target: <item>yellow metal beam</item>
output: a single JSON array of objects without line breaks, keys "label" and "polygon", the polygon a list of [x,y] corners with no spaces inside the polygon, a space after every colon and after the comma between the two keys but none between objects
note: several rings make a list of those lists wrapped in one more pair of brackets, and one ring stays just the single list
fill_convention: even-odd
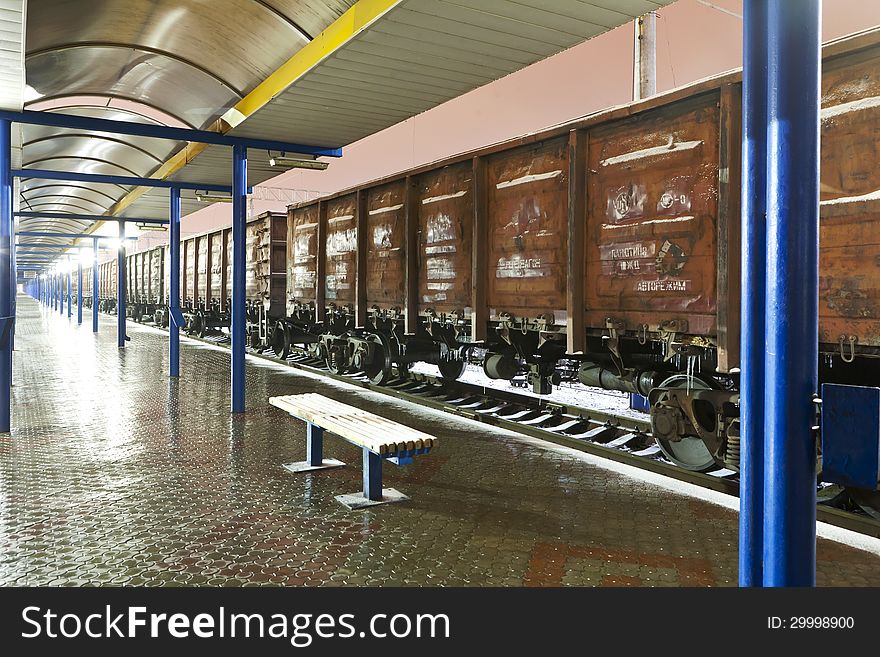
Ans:
[{"label": "yellow metal beam", "polygon": [[[360,0],[263,81],[207,129],[216,132],[225,133],[237,126],[264,106],[338,49],[343,46],[404,0]],[[158,179],[164,179],[176,172],[206,149],[208,145],[191,142],[172,156],[150,177]],[[150,189],[145,187],[138,187],[130,192],[107,211],[108,215],[118,214]],[[97,228],[99,224],[94,224],[93,229]]]}]

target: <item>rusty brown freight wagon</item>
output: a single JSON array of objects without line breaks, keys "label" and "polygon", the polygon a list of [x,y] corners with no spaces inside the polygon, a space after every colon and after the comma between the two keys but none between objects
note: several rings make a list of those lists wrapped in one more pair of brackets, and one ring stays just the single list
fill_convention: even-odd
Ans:
[{"label": "rusty brown freight wagon", "polygon": [[[414,360],[442,363],[479,352],[489,377],[508,378],[525,373],[536,392],[545,393],[574,370],[583,383],[651,395],[655,435],[667,456],[697,470],[726,459],[728,435],[736,440],[739,346],[741,83],[736,71],[529,136],[468,153],[289,208],[287,311],[309,307],[323,337],[324,356],[338,369],[362,369],[377,381]],[[823,77],[820,344],[826,362],[852,362],[850,370],[838,367],[834,377],[858,381],[866,376],[865,358],[880,353],[880,229],[874,216],[880,199],[880,176],[875,169],[880,113],[880,39],[874,30],[826,45]]]}]

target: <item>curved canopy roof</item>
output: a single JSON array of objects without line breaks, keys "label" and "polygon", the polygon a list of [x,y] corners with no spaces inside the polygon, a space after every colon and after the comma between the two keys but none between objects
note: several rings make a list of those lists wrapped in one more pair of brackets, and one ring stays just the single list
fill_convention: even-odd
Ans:
[{"label": "curved canopy roof", "polygon": [[[240,135],[330,147],[343,146],[660,7],[672,0],[309,0],[41,0],[27,4],[25,66],[31,109],[124,121],[154,123],[219,131]],[[230,184],[231,149],[131,136],[24,125],[22,167]],[[72,183],[22,178],[19,198],[22,210],[53,212],[166,217],[168,192],[112,184]],[[267,153],[251,153],[248,183],[257,184],[280,172],[269,167]],[[48,221],[55,228],[81,233],[89,224],[72,219]],[[46,230],[47,219],[22,218],[18,230]],[[192,193],[183,192],[183,213],[198,209]],[[23,8],[23,0],[0,0],[0,21],[7,6]]]}]

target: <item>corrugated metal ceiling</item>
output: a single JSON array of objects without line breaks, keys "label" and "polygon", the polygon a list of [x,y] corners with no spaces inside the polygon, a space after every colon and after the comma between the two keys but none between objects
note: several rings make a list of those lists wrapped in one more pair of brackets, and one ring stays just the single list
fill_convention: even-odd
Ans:
[{"label": "corrugated metal ceiling", "polygon": [[287,90],[232,131],[236,135],[270,138],[312,145],[343,146],[616,27],[670,2],[639,0],[594,0],[590,3],[573,0],[405,0],[297,80]]}]

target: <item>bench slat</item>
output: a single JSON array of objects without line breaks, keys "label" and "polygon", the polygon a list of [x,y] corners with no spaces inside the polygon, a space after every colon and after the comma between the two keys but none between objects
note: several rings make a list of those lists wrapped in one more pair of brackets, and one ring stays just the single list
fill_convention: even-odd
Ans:
[{"label": "bench slat", "polygon": [[393,454],[401,451],[430,448],[436,445],[435,437],[366,411],[331,399],[316,393],[271,397],[269,403],[303,420],[317,425],[369,450],[381,455]]},{"label": "bench slat", "polygon": [[[432,436],[385,418],[354,407],[349,406],[324,398],[320,400],[309,401],[315,404],[315,408],[328,413],[332,416],[337,417],[341,415],[348,417],[356,417],[368,424],[380,427],[382,431],[392,428],[399,434],[410,437],[414,440],[429,438],[433,438]],[[339,406],[345,407],[345,412],[340,415]]]}]

